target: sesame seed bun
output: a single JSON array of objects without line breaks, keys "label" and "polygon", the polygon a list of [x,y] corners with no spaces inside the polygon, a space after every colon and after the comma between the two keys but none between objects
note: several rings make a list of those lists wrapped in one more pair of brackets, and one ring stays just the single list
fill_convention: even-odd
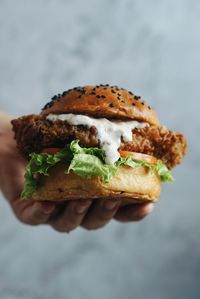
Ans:
[{"label": "sesame seed bun", "polygon": [[50,170],[49,176],[43,177],[40,185],[34,193],[32,194],[31,199],[36,200],[47,200],[59,202],[69,200],[90,199],[94,200],[99,199],[106,199],[111,198],[115,199],[122,198],[122,205],[134,203],[155,202],[159,197],[161,190],[161,184],[160,177],[156,174],[150,171],[147,167],[141,166],[142,167],[133,168],[126,166],[120,166],[118,174],[111,179],[109,183],[103,183],[102,178],[100,177],[93,177],[90,179],[86,179],[71,172],[68,174],[64,173],[66,166],[60,164]]},{"label": "sesame seed bun", "polygon": [[102,85],[92,86],[79,87],[63,92],[64,93],[53,97],[51,102],[47,103],[41,112],[41,116],[46,116],[49,114],[60,114],[67,113],[82,114],[98,118],[119,119],[121,120],[126,119],[136,120],[142,122],[146,122],[152,125],[159,125],[159,120],[157,115],[155,111],[148,105],[143,102],[141,98],[128,91],[124,89],[121,89],[116,86]]}]

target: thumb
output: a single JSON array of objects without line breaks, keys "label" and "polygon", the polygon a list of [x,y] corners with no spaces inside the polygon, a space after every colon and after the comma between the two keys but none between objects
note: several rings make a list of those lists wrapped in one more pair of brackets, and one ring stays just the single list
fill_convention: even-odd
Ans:
[{"label": "thumb", "polygon": [[0,158],[0,171],[1,185],[1,189],[5,197],[11,202],[18,197],[19,197],[22,190],[24,181],[25,165],[25,161],[20,158],[16,156],[8,155],[6,155]]}]

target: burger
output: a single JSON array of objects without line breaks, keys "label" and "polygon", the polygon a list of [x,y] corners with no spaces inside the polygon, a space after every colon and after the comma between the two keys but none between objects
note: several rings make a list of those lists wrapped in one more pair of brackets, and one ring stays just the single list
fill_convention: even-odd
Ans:
[{"label": "burger", "polygon": [[138,96],[118,86],[102,85],[76,87],[55,96],[45,105],[40,114],[23,116],[12,121],[13,128],[18,149],[27,161],[24,186],[21,196],[22,199],[59,201],[86,199],[122,199],[122,204],[153,202],[159,198],[161,190],[162,182],[169,182],[174,181],[170,170],[181,162],[186,152],[187,144],[185,137],[181,133],[174,132],[161,125],[155,111]]}]

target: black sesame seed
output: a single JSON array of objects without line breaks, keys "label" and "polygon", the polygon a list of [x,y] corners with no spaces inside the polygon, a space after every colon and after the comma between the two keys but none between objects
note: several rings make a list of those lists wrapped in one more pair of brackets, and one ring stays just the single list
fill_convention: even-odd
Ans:
[{"label": "black sesame seed", "polygon": [[57,99],[59,97],[56,95],[51,98],[53,101]]},{"label": "black sesame seed", "polygon": [[48,103],[41,109],[44,110],[45,110],[51,107],[50,103]]},{"label": "black sesame seed", "polygon": [[42,109],[42,111],[52,107],[54,104],[56,102],[61,100],[61,98],[69,93],[74,90],[80,91],[81,89],[81,93],[84,94],[85,92],[85,90],[83,88],[79,87],[75,87],[75,88],[67,90],[68,91],[64,91],[61,95],[60,92],[58,95],[54,95],[51,99],[51,101],[46,104]]},{"label": "black sesame seed", "polygon": [[99,95],[95,96],[98,98],[101,98],[101,96]]},{"label": "black sesame seed", "polygon": [[115,94],[116,92],[116,91],[112,89],[111,92]]},{"label": "black sesame seed", "polygon": [[106,96],[104,95],[102,95],[101,98],[106,98]]},{"label": "black sesame seed", "polygon": [[142,97],[138,96],[134,96],[135,101],[136,100],[138,100]]},{"label": "black sesame seed", "polygon": [[151,110],[151,108],[152,107],[148,106],[148,109]]},{"label": "black sesame seed", "polygon": [[129,94],[133,96],[133,93],[130,91],[128,91]]},{"label": "black sesame seed", "polygon": [[111,103],[110,102],[109,107],[114,107],[114,105],[115,104]]}]

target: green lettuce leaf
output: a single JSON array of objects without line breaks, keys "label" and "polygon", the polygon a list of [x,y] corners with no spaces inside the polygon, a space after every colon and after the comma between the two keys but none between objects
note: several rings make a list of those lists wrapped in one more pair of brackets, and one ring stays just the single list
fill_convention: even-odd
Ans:
[{"label": "green lettuce leaf", "polygon": [[115,164],[118,166],[123,165],[121,164],[127,165],[134,168],[137,167],[141,166],[145,166],[149,168],[152,172],[157,172],[160,177],[162,182],[171,182],[174,180],[170,170],[167,167],[161,160],[158,160],[157,164],[152,164],[144,160],[135,160],[130,157],[132,156],[128,156],[124,158],[120,158]]},{"label": "green lettuce leaf", "polygon": [[76,140],[72,141],[70,145],[70,149],[73,154],[73,155],[80,154],[86,154],[95,156],[99,158],[104,161],[105,161],[105,151],[101,148],[94,148],[96,147],[88,148],[84,148],[79,145],[79,140]]},{"label": "green lettuce leaf", "polygon": [[170,182],[174,181],[174,179],[171,173],[166,166],[160,159],[156,165],[155,171],[157,172],[160,177],[162,182]]},{"label": "green lettuce leaf", "polygon": [[41,175],[48,176],[49,174],[49,169],[54,166],[60,162],[65,163],[69,163],[72,159],[73,156],[71,152],[67,146],[65,149],[59,152],[54,155],[52,155],[44,153],[39,154],[35,153],[30,154],[30,158],[31,158],[26,168],[25,179],[24,187],[22,192],[21,195],[22,198],[28,198],[37,188],[39,183],[39,179],[38,174],[43,174]]},{"label": "green lettuce leaf", "polygon": [[96,156],[91,154],[86,154],[82,153],[80,154],[76,154],[72,160],[67,171],[68,174],[71,170],[76,173],[76,174],[89,179],[93,176],[101,176],[106,184],[107,183],[108,183],[112,176],[116,174],[119,168],[115,165],[110,165],[106,164],[102,161]]},{"label": "green lettuce leaf", "polygon": [[105,163],[105,151],[100,148],[84,148],[80,146],[78,140],[74,140],[62,150],[54,155],[44,153],[38,154],[33,152],[30,156],[30,161],[26,169],[24,189],[23,190],[21,196],[24,199],[28,198],[37,188],[39,184],[40,179],[40,175],[49,176],[49,169],[59,163],[62,163],[66,165],[66,169],[65,172],[68,173],[71,171],[75,172],[78,175],[84,177],[88,179],[94,176],[100,176],[106,184],[108,183],[113,176],[116,175],[121,165],[126,165],[133,168],[141,166],[145,166],[149,168],[152,172],[157,172],[163,182],[170,182],[174,180],[171,173],[166,166],[161,160],[158,160],[157,164],[151,164],[146,161],[142,160],[134,160],[129,156],[121,158],[112,165]]}]

